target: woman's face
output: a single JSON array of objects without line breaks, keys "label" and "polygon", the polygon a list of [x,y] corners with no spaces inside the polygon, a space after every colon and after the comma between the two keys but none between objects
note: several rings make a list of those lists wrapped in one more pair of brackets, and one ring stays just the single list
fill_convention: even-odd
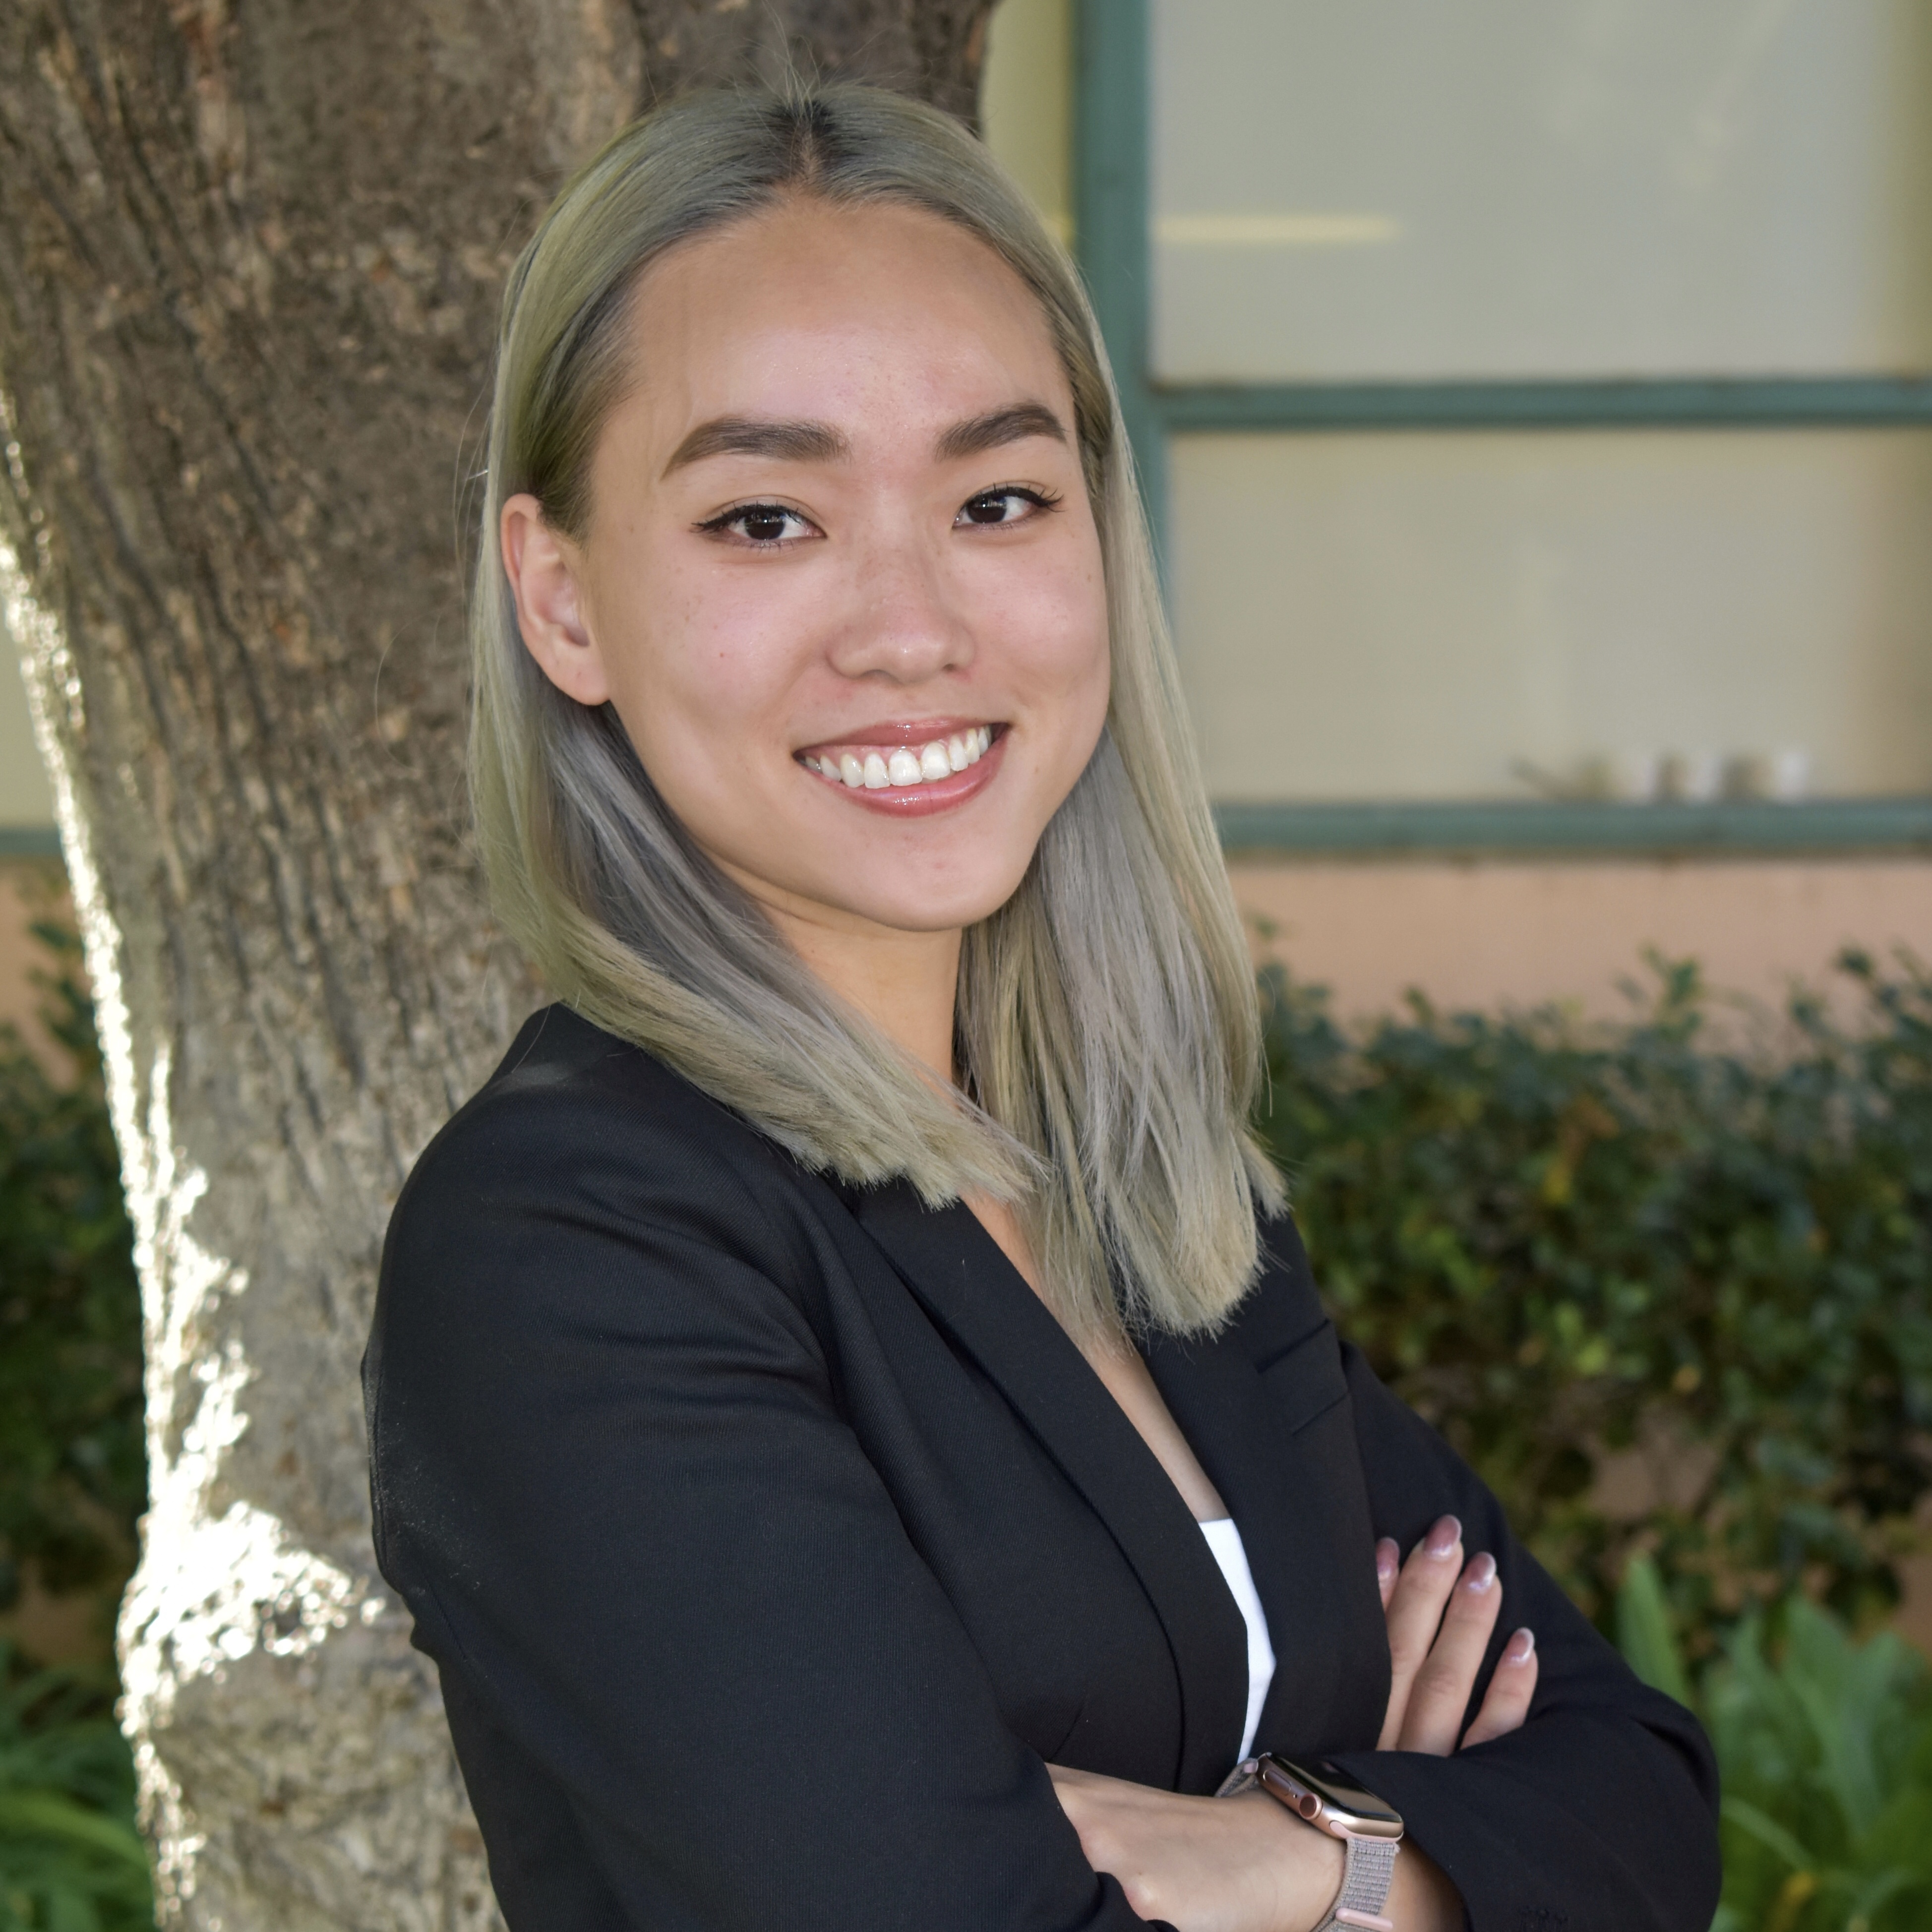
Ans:
[{"label": "woman's face", "polygon": [[992,250],[935,217],[889,205],[839,210],[803,200],[672,251],[643,278],[630,314],[635,383],[604,429],[593,459],[590,527],[580,544],[556,538],[528,496],[506,506],[503,546],[530,646],[553,680],[583,704],[613,703],[652,781],[700,846],[776,912],[824,926],[938,932],[983,919],[1016,890],[1046,824],[1090,759],[1108,708],[1109,652],[1100,544],[1082,481],[1069,387],[1034,298]]}]

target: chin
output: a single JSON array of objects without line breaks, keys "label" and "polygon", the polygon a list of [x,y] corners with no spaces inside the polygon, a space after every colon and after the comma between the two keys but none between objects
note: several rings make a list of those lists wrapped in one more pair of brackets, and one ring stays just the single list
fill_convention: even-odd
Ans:
[{"label": "chin", "polygon": [[873,874],[862,894],[838,893],[827,898],[847,913],[893,930],[911,932],[941,932],[966,928],[990,916],[1009,902],[1024,877],[1025,866],[1001,869],[998,874],[936,890],[930,878],[896,880],[890,875]]},{"label": "chin", "polygon": [[1018,889],[1017,880],[1011,888],[999,892],[920,901],[911,898],[868,898],[866,904],[847,909],[878,925],[902,932],[923,933],[952,932],[975,926],[999,910]]}]

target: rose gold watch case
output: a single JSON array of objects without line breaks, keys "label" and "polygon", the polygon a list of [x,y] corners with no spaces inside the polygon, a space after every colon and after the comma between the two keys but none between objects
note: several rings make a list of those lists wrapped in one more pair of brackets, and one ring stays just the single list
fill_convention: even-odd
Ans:
[{"label": "rose gold watch case", "polygon": [[1363,1813],[1336,1804],[1315,1786],[1315,1774],[1270,1753],[1255,1760],[1255,1778],[1269,1793],[1307,1821],[1339,1838],[1353,1836],[1401,1840],[1405,1833],[1402,1821],[1391,1811],[1380,1814]]}]

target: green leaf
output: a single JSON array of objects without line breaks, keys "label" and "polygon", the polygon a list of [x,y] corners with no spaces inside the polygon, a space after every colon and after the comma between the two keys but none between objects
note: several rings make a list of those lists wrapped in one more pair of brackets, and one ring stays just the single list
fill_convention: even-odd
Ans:
[{"label": "green leaf", "polygon": [[1798,1838],[1748,1800],[1727,1796],[1722,1801],[1721,1816],[1748,1833],[1793,1870],[1809,1870],[1814,1864],[1810,1854]]},{"label": "green leaf", "polygon": [[1618,1645],[1636,1675],[1646,1683],[1685,1705],[1693,1701],[1682,1652],[1673,1630],[1661,1581],[1654,1562],[1646,1554],[1630,1559],[1616,1600]]},{"label": "green leaf", "polygon": [[0,1790],[0,1859],[10,1841],[23,1837],[48,1838],[84,1848],[136,1867],[145,1875],[148,1868],[146,1848],[138,1834],[126,1825],[83,1807],[64,1795],[53,1791]]}]

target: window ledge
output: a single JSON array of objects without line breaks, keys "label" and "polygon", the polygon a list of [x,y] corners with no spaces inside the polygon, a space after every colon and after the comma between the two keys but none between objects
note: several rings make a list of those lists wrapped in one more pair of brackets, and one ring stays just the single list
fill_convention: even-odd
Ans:
[{"label": "window ledge", "polygon": [[58,858],[62,854],[58,831],[52,826],[0,825],[0,860],[26,858]]},{"label": "window ledge", "polygon": [[1318,854],[1698,856],[1932,853],[1932,796],[1909,796],[1803,801],[1630,803],[1604,801],[1320,802],[1217,803],[1214,813],[1225,850],[1232,853]]}]

